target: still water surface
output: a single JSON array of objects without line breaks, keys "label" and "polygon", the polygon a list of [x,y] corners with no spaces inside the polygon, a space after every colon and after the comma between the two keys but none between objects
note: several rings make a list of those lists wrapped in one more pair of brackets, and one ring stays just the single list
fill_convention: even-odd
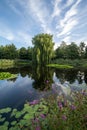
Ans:
[{"label": "still water surface", "polygon": [[11,73],[18,74],[17,78],[9,80],[0,80],[0,108],[8,107],[17,108],[19,109],[23,107],[24,103],[27,101],[32,101],[36,99],[41,99],[39,98],[45,97],[51,94],[52,94],[55,90],[57,94],[60,95],[63,93],[67,96],[67,95],[69,96],[71,91],[75,91],[83,89],[87,89],[87,70],[78,70],[74,69],[68,70],[62,70],[47,68],[36,68],[35,70],[29,67],[20,67],[18,68],[13,68],[2,70],[0,70],[1,71],[9,72]]}]

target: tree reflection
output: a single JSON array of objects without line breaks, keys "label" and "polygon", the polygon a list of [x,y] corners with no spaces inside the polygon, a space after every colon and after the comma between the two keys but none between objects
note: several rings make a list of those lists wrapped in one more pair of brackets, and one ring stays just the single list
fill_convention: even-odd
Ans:
[{"label": "tree reflection", "polygon": [[50,89],[51,84],[52,86],[53,80],[53,70],[47,67],[39,66],[35,67],[33,67],[32,72],[32,78],[34,79],[33,86],[35,89],[42,90],[46,90]]},{"label": "tree reflection", "polygon": [[71,69],[69,70],[63,70],[55,69],[56,75],[56,76],[59,80],[61,83],[62,85],[65,81],[69,81],[70,84],[74,82],[75,82],[75,80],[77,77],[78,70]]}]

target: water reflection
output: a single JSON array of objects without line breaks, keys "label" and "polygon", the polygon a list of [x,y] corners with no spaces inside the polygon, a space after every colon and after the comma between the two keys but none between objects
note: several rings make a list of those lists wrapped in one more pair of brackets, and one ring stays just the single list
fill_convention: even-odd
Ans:
[{"label": "water reflection", "polygon": [[38,67],[33,68],[32,75],[33,80],[34,78],[33,87],[36,89],[42,90],[46,90],[50,89],[51,86],[53,82],[53,70],[49,68],[45,67],[41,67],[37,66]]},{"label": "water reflection", "polygon": [[75,82],[76,78],[77,78],[78,70],[71,69],[69,70],[63,70],[55,69],[56,76],[60,81],[61,85],[62,84],[66,81],[69,81],[70,84],[74,82]]},{"label": "water reflection", "polygon": [[0,108],[7,107],[22,107],[26,100],[29,101],[30,101],[41,98],[41,97],[45,97],[53,92],[53,88],[51,86],[56,83],[58,84],[62,84],[62,86],[60,85],[55,88],[56,92],[59,92],[56,94],[65,93],[69,95],[69,94],[71,90],[75,90],[74,91],[83,89],[87,88],[87,70],[78,70],[74,69],[68,70],[61,70],[48,68],[40,67],[31,68],[27,66],[27,67],[12,68],[1,70],[0,71],[9,72],[14,74],[18,74],[18,77],[13,79],[7,80],[0,80]]}]

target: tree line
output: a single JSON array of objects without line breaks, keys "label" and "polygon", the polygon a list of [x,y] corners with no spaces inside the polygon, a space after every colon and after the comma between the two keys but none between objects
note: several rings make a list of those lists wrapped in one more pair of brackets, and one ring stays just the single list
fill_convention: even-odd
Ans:
[{"label": "tree line", "polygon": [[78,46],[75,42],[71,42],[71,44],[67,45],[67,43],[63,41],[60,45],[61,46],[58,46],[56,50],[52,49],[54,48],[53,36],[49,34],[40,34],[36,35],[36,36],[32,38],[32,42],[34,46],[35,47],[27,47],[29,48],[22,47],[19,49],[17,49],[13,43],[8,45],[2,46],[1,44],[0,49],[0,59],[21,59],[32,60],[34,64],[40,64],[45,65],[50,63],[51,59],[60,59],[58,58],[65,59],[83,59],[87,58],[87,47],[85,43],[83,42],[81,42]]},{"label": "tree line", "polygon": [[0,59],[23,59],[32,60],[32,49],[33,48],[29,47],[27,49],[24,47],[19,48],[21,49],[17,49],[15,45],[13,43],[5,46],[3,46],[1,44],[0,49]]},{"label": "tree line", "polygon": [[71,42],[71,44],[67,45],[68,44],[63,41],[60,45],[55,51],[55,57],[56,59],[60,58],[65,59],[73,59],[71,60],[76,59],[83,59],[87,58],[87,47],[85,43],[84,42],[80,42],[80,43],[78,46],[75,42]]}]

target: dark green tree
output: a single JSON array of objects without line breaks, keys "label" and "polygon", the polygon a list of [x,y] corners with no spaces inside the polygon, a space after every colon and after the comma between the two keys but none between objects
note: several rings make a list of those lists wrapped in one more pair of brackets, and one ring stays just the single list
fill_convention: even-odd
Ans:
[{"label": "dark green tree", "polygon": [[81,59],[85,57],[85,43],[83,42],[81,42],[79,46],[79,55]]},{"label": "dark green tree", "polygon": [[66,51],[67,55],[67,58],[70,59],[78,59],[79,57],[79,50],[78,52],[79,49],[77,45],[73,42],[69,45],[67,45],[67,50],[66,48],[67,53]]},{"label": "dark green tree", "polygon": [[33,48],[29,47],[28,46],[27,53],[27,58],[28,60],[32,60],[32,52]]},{"label": "dark green tree", "polygon": [[0,48],[1,58],[6,59],[15,59],[17,56],[17,50],[14,44],[10,44],[3,47],[2,45]]},{"label": "dark green tree", "polygon": [[66,52],[67,54],[67,46],[65,42],[63,40],[62,42],[58,48],[57,47],[55,54],[56,52],[56,58],[61,58],[66,59],[67,57]]},{"label": "dark green tree", "polygon": [[27,59],[27,49],[25,47],[21,47],[19,51],[19,58],[22,59]]}]

